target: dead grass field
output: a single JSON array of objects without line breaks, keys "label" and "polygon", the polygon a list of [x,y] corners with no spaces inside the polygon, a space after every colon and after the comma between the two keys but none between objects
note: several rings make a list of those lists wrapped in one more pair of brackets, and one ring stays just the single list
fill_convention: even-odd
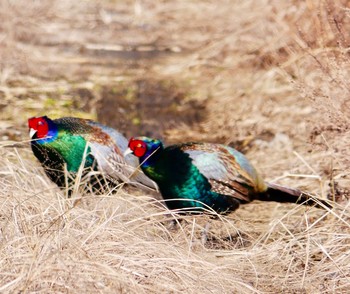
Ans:
[{"label": "dead grass field", "polygon": [[[263,1],[195,1],[94,1],[46,1],[2,0],[0,4],[0,141],[0,293],[349,293],[350,281],[349,143],[350,91],[349,85],[350,7],[347,0]],[[201,244],[201,232],[208,219],[188,216],[176,229],[170,225],[168,212],[152,196],[120,189],[102,196],[80,195],[67,199],[45,176],[30,150],[26,124],[28,117],[43,114],[55,117],[68,115],[93,118],[123,131],[128,135],[147,134],[163,138],[169,143],[190,140],[218,142],[232,145],[245,152],[267,180],[309,191],[321,197],[336,200],[335,209],[328,211],[277,203],[252,203],[219,220],[212,220],[207,244]]]}]

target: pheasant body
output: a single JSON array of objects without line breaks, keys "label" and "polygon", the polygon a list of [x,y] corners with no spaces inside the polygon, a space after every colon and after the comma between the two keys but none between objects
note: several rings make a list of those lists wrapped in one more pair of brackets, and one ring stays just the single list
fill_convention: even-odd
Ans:
[{"label": "pheasant body", "polygon": [[[169,209],[200,211],[207,209],[212,209],[218,213],[227,213],[238,208],[240,204],[244,204],[256,200],[302,203],[318,205],[312,197],[300,191],[272,184],[265,183],[261,177],[245,156],[233,148],[224,145],[204,143],[186,143],[164,147],[160,141],[144,137],[139,137],[129,140],[129,148],[133,154],[139,157],[141,167],[145,174],[157,183],[160,191]],[[326,202],[319,201],[328,206]]]},{"label": "pheasant body", "polygon": [[127,148],[127,139],[121,134],[113,129],[90,120],[69,117],[52,120],[45,116],[43,117],[29,119],[28,123],[30,130],[32,151],[42,165],[48,177],[60,187],[65,188],[67,183],[72,186],[78,174],[80,169],[82,169],[82,178],[86,180],[92,186],[94,191],[97,192],[108,185],[114,186],[122,182],[131,183],[140,183],[147,186],[155,187],[151,180],[141,173],[135,170],[138,165],[137,158],[133,157],[125,159],[121,153]]}]

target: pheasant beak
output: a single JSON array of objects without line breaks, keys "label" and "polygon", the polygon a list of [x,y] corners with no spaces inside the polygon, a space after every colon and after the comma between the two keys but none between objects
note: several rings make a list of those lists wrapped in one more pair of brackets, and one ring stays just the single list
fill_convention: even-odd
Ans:
[{"label": "pheasant beak", "polygon": [[30,128],[29,135],[32,140],[33,137],[37,132],[38,131],[32,128]]},{"label": "pheasant beak", "polygon": [[134,151],[129,148],[128,148],[124,151],[123,156],[126,157],[128,155],[134,153],[132,152]]}]

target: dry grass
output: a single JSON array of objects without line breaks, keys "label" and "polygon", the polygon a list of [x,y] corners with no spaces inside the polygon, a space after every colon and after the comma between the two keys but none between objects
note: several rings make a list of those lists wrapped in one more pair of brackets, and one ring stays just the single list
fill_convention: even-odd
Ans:
[{"label": "dry grass", "polygon": [[212,221],[209,237],[204,248],[199,235],[207,219],[203,217],[188,217],[177,227],[173,228],[166,211],[151,197],[126,194],[123,190],[103,196],[85,196],[81,198],[66,199],[58,189],[48,182],[38,167],[32,167],[32,161],[25,159],[29,152],[0,148],[1,155],[4,159],[1,163],[1,194],[2,244],[0,253],[1,263],[1,292],[63,292],[78,293],[83,291],[92,292],[133,292],[137,293],[162,292],[231,292],[248,293],[273,292],[326,291],[345,292],[349,284],[349,212],[348,207],[326,212],[300,207],[266,205],[272,210],[257,212],[263,209],[257,204],[252,204],[231,216]]},{"label": "dry grass", "polygon": [[[257,1],[98,1],[71,4],[67,1],[30,1],[17,0],[0,2],[0,72],[0,135],[3,141],[0,147],[0,201],[1,205],[0,292],[65,292],[200,293],[347,293],[350,285],[350,265],[349,180],[349,45],[350,15],[347,1]],[[188,217],[175,228],[170,224],[168,212],[152,196],[121,190],[101,196],[86,195],[68,199],[46,178],[25,144],[26,148],[4,147],[11,141],[26,142],[26,116],[42,114],[57,116],[65,114],[90,116],[113,126],[113,117],[106,117],[98,111],[106,88],[127,93],[130,100],[134,99],[128,87],[141,78],[149,82],[171,80],[184,89],[183,103],[193,100],[206,106],[204,118],[194,125],[178,124],[163,133],[168,141],[191,140],[213,141],[236,145],[245,152],[259,168],[266,179],[310,191],[321,197],[330,197],[340,202],[333,211],[328,211],[270,203],[252,203],[219,220],[212,221],[207,243],[203,246],[201,242],[201,232],[207,221],[206,217]],[[187,109],[180,104],[177,111]]]}]

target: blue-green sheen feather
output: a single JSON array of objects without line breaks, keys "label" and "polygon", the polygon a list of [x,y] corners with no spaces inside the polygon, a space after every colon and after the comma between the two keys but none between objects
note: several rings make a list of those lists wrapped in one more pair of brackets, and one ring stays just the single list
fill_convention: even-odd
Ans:
[{"label": "blue-green sheen feather", "polygon": [[[152,179],[157,182],[160,191],[166,201],[167,205],[170,209],[180,209],[193,208],[202,210],[211,208],[218,212],[222,213],[238,207],[239,203],[235,198],[220,194],[211,190],[211,185],[206,177],[192,161],[190,155],[175,146],[175,148],[168,148],[162,149],[151,156],[150,155],[159,145],[149,142],[147,143],[154,148],[149,148],[150,152],[141,158],[139,162],[144,162],[141,166],[144,172]],[[210,163],[211,160],[206,159]],[[198,157],[201,157],[198,152]]]},{"label": "blue-green sheen feather", "polygon": [[[128,141],[122,134],[111,128],[90,120],[71,117],[66,117],[53,120],[43,116],[49,126],[49,130],[48,135],[44,139],[34,140],[31,143],[34,154],[44,166],[45,171],[54,182],[58,182],[60,187],[64,186],[65,168],[70,174],[70,179],[75,177],[80,168],[84,169],[83,175],[88,175],[90,171],[94,171],[94,178],[104,183],[106,178],[114,183],[118,184],[121,182],[144,185],[156,189],[156,185],[140,171],[135,169],[138,167],[138,159],[134,156],[129,156],[126,160],[122,154],[127,148]],[[56,173],[61,178],[55,181]],[[53,175],[52,169],[58,170]]]},{"label": "blue-green sheen feather", "polygon": [[[200,211],[210,208],[219,213],[227,213],[237,208],[242,203],[248,203],[254,200],[286,202],[299,203],[321,207],[332,207],[327,202],[319,199],[315,201],[312,196],[297,190],[273,184],[265,183],[255,169],[244,155],[232,148],[220,144],[200,143],[185,143],[171,146],[164,148],[160,141],[144,137],[139,137],[131,140],[129,145],[132,150],[146,152],[139,158],[141,166],[146,175],[156,182],[162,195],[170,209],[190,210]],[[138,141],[143,141],[146,145],[137,145]]]}]

